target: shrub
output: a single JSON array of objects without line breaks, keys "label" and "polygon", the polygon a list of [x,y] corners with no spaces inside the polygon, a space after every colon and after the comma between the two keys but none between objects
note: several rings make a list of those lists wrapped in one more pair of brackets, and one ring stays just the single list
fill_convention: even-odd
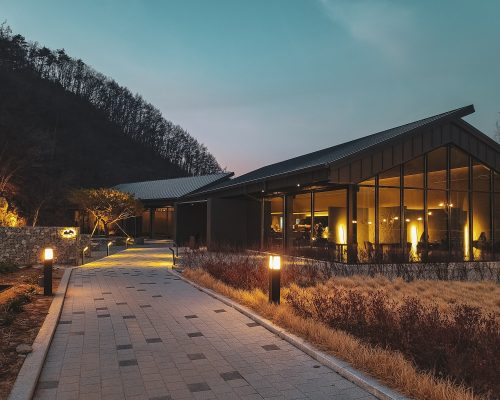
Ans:
[{"label": "shrub", "polygon": [[28,290],[15,296],[2,305],[2,309],[0,311],[0,326],[6,326],[11,324],[14,319],[14,315],[19,313],[23,311],[24,305],[30,303],[36,290],[34,287],[30,287]]},{"label": "shrub", "polygon": [[416,297],[407,297],[400,303],[393,301],[382,291],[373,291],[365,293],[355,289],[347,289],[333,285],[305,289],[293,285],[285,296],[286,301],[298,315],[318,320],[334,328],[343,330],[373,345],[399,351],[415,363],[418,368],[433,372],[436,376],[449,378],[467,385],[482,393],[491,395],[500,393],[500,383],[498,379],[500,368],[500,325],[493,314],[483,314],[479,308],[462,304],[453,306],[450,312],[440,312],[437,306],[424,304]]},{"label": "shrub", "polygon": [[0,274],[5,274],[15,272],[20,268],[15,264],[10,262],[0,262]]}]

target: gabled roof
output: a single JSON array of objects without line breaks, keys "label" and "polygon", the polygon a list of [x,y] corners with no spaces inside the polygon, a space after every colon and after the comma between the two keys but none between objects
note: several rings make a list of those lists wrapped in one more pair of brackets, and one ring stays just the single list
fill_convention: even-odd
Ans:
[{"label": "gabled roof", "polygon": [[169,179],[120,184],[113,188],[132,194],[137,198],[141,200],[159,200],[178,199],[188,194],[190,194],[230,178],[235,173],[229,172],[225,172],[216,174]]},{"label": "gabled roof", "polygon": [[269,165],[255,170],[230,180],[221,183],[210,188],[204,192],[212,192],[216,190],[224,189],[265,180],[271,178],[283,176],[316,168],[328,166],[336,162],[344,159],[360,151],[364,151],[370,148],[414,131],[421,128],[426,127],[446,121],[463,117],[474,112],[473,104],[465,107],[460,108],[383,131],[338,145]]}]

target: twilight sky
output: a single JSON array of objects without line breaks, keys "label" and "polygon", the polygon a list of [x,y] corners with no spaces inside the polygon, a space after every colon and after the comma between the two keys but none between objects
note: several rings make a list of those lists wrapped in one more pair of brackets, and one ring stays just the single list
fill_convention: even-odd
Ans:
[{"label": "twilight sky", "polygon": [[473,103],[478,111],[466,120],[493,137],[500,110],[500,34],[498,28],[499,0],[422,0],[418,1],[398,0],[87,0],[0,0],[0,21],[6,20],[14,32],[54,49],[61,48],[138,93],[160,109],[165,117],[181,125],[207,146],[223,166],[239,174],[261,166]]}]

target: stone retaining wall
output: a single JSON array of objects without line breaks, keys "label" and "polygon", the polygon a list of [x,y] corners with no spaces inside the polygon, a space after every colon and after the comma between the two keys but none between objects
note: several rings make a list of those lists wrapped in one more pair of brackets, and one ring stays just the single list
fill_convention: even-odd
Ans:
[{"label": "stone retaining wall", "polygon": [[58,264],[64,264],[75,265],[80,262],[79,255],[82,248],[90,244],[90,240],[89,235],[80,235],[79,228],[73,227],[0,227],[0,262],[11,262],[20,265],[33,265],[43,263],[43,249],[51,246],[54,250],[54,262]]}]

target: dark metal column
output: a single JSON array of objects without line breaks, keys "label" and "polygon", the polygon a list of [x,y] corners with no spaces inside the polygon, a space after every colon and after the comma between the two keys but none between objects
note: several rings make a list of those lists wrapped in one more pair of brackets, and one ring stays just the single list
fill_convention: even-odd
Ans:
[{"label": "dark metal column", "polygon": [[348,235],[347,240],[347,263],[357,263],[357,195],[358,187],[355,185],[349,185],[348,190],[348,219],[347,223],[348,227],[347,232]]},{"label": "dark metal column", "polygon": [[469,261],[472,261],[474,259],[473,248],[473,194],[472,196],[473,190],[473,179],[472,160],[470,156],[468,157],[469,163],[469,175],[468,173],[469,185],[468,197],[469,203],[469,228],[468,226],[469,234]]},{"label": "dark metal column", "polygon": [[150,208],[149,211],[150,221],[149,219],[150,226],[149,235],[152,240],[154,236],[154,224],[155,214],[156,208]]}]

